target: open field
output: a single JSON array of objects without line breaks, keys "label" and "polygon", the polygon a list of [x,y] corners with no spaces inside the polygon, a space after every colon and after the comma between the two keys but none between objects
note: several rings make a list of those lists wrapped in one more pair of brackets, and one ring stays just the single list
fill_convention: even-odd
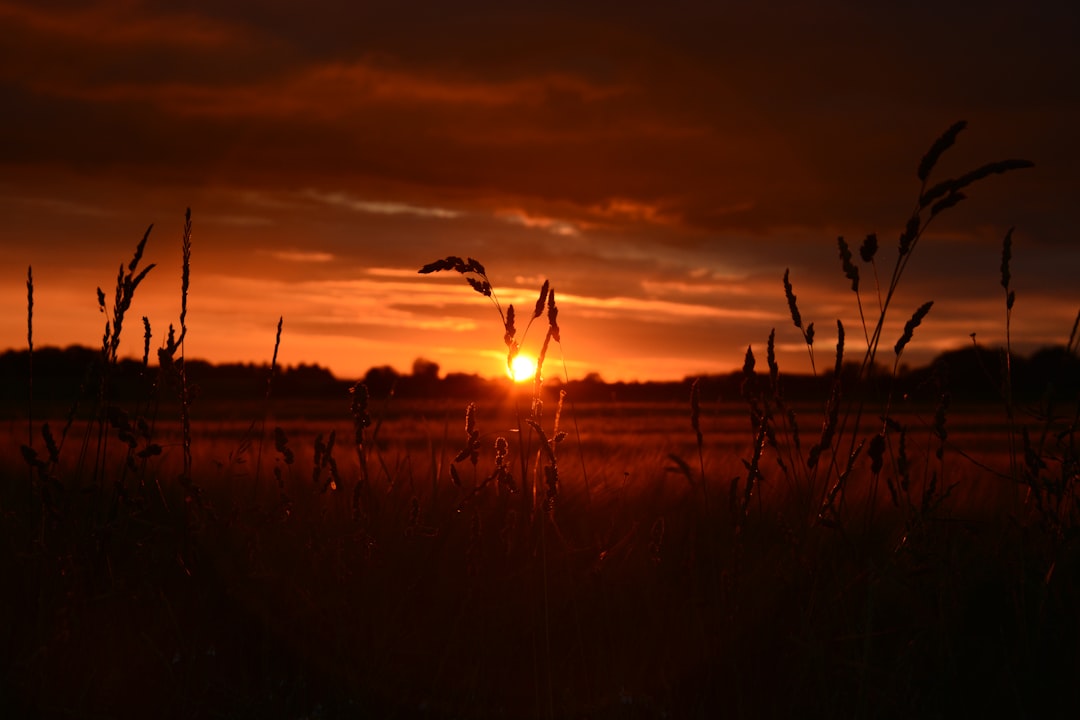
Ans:
[{"label": "open field", "polygon": [[[728,490],[753,451],[747,413],[736,406],[703,407],[700,422],[705,441],[700,467],[687,407],[676,405],[590,405],[563,410],[559,495],[551,513],[521,495],[521,438],[537,447],[529,427],[518,434],[512,398],[476,408],[481,450],[475,475],[468,460],[459,464],[460,488],[447,469],[465,443],[464,408],[450,401],[388,405],[368,446],[369,483],[357,506],[352,501],[361,474],[349,420],[281,423],[295,460],[287,465],[267,422],[259,461],[259,423],[209,422],[192,426],[194,497],[180,482],[182,433],[175,423],[156,428],[164,451],[130,473],[121,501],[109,481],[99,491],[89,475],[66,483],[53,516],[37,516],[24,463],[9,455],[3,480],[5,613],[4,692],[9,706],[33,715],[107,717],[145,710],[181,717],[710,717],[720,710],[743,717],[814,715],[895,717],[954,714],[980,705],[1036,715],[1059,706],[1055,691],[1077,678],[1078,571],[1073,543],[1039,531],[1023,490],[1009,480],[1008,434],[1001,413],[953,408],[944,469],[955,489],[946,501],[917,525],[880,490],[868,516],[870,476],[862,467],[839,529],[816,522],[822,488],[801,487],[767,459],[746,521],[737,520]],[[508,437],[516,494],[493,485],[471,497],[471,488],[491,470],[495,437]],[[924,413],[896,416],[910,425],[915,482],[926,482],[924,457],[933,437]],[[333,431],[339,488],[327,490],[328,465],[313,479],[315,438]],[[16,447],[26,426],[12,424],[4,448]],[[122,471],[125,451],[109,458],[110,473]],[[682,456],[693,469],[689,480],[669,455]],[[961,451],[1004,476],[974,465]],[[78,477],[72,466],[57,476]]]}]

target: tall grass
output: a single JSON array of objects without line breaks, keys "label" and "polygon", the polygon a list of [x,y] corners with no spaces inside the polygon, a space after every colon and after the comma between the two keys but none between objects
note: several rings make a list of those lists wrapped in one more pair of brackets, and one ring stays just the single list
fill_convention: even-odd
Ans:
[{"label": "tall grass", "polygon": [[[518,411],[516,420],[521,474],[523,485],[521,513],[534,524],[538,542],[543,632],[542,663],[537,662],[534,667],[537,688],[544,687],[544,709],[547,717],[554,718],[556,713],[552,669],[550,591],[548,549],[549,522],[554,530],[554,512],[560,489],[558,448],[568,435],[559,428],[565,392],[558,395],[550,432],[544,426],[543,370],[551,342],[561,343],[555,289],[545,280],[524,331],[518,337],[515,308],[512,304],[503,310],[483,265],[475,259],[449,256],[423,266],[418,272],[422,274],[450,270],[460,273],[475,291],[490,299],[502,321],[504,342],[507,347],[507,371],[513,376],[513,364],[533,322],[546,314],[547,329],[538,354],[530,410],[523,420],[530,432],[523,432],[522,413]],[[496,439],[494,469],[483,481],[475,484],[465,502],[474,501],[475,496],[490,485],[497,489],[505,488],[512,493],[517,491],[507,460],[509,449],[508,441],[501,436]],[[457,463],[469,458],[474,468],[474,478],[480,449],[475,418],[475,405],[470,404],[466,413],[466,428],[468,443],[455,459]],[[534,436],[538,444],[531,478],[528,467]],[[459,478],[456,468],[450,465],[451,477]],[[539,489],[543,487],[543,502],[538,504]],[[537,517],[536,512],[542,505],[543,517]],[[524,532],[530,533],[529,525],[522,525]]]},{"label": "tall grass", "polygon": [[[867,527],[874,523],[878,482],[888,459],[885,476],[895,508],[900,508],[903,494],[909,524],[941,502],[948,490],[934,474],[925,479],[922,502],[911,502],[909,468],[905,455],[907,430],[893,420],[894,386],[899,376],[903,353],[935,303],[928,300],[913,311],[893,346],[888,388],[883,397],[874,396],[872,378],[879,361],[879,352],[896,293],[915,253],[935,220],[967,198],[965,190],[992,175],[1033,167],[1028,160],[1011,159],[988,163],[960,175],[931,184],[931,177],[940,157],[954,144],[967,123],[958,121],[933,143],[919,163],[916,174],[919,184],[914,206],[901,231],[887,284],[880,284],[877,261],[879,246],[877,233],[867,234],[859,249],[859,258],[872,270],[877,313],[868,316],[863,300],[859,265],[843,236],[837,239],[841,269],[854,295],[865,346],[853,377],[844,378],[845,329],[840,320],[836,321],[837,337],[832,391],[825,402],[820,435],[804,457],[797,419],[785,402],[773,353],[775,328],[768,341],[770,381],[766,389],[756,380],[753,350],[748,347],[744,369],[744,396],[749,406],[754,443],[743,485],[742,511],[746,511],[756,483],[760,481],[759,464],[766,445],[780,458],[780,470],[789,485],[811,490],[817,508],[806,515],[827,526],[838,527],[849,520],[845,507],[849,482],[865,448],[872,466],[867,506],[863,510]],[[788,269],[783,274],[783,290],[793,324],[805,343],[814,375],[818,372],[814,351],[815,323],[804,324]],[[867,436],[862,429],[863,418],[873,411],[881,425],[877,433]],[[944,405],[934,431],[943,434]],[[1007,270],[1003,270],[1003,283],[1007,284]],[[1014,296],[1008,295],[1010,312]],[[735,480],[730,492],[736,496]]]},{"label": "tall grass", "polygon": [[[898,397],[903,354],[933,317],[931,300],[903,311],[903,330],[886,338],[900,281],[931,225],[987,176],[1030,166],[1019,159],[991,163],[954,178],[931,182],[938,161],[965,129],[959,122],[935,141],[918,166],[916,203],[898,238],[892,269],[880,267],[878,235],[868,234],[857,251],[839,239],[840,270],[853,293],[861,328],[853,333],[838,321],[831,369],[820,362],[821,337],[801,315],[790,270],[777,292],[828,391],[813,405],[789,398],[770,331],[760,371],[753,346],[745,349],[739,411],[710,401],[710,377],[687,383],[689,411],[577,409],[572,392],[544,381],[543,369],[561,338],[555,290],[545,281],[523,330],[515,307],[502,305],[481,262],[449,256],[424,266],[420,273],[455,272],[494,306],[509,367],[536,320],[546,325],[526,408],[481,396],[459,406],[436,396],[419,405],[373,396],[359,381],[340,402],[340,424],[273,426],[273,447],[262,448],[283,324],[280,318],[264,394],[250,424],[202,426],[185,356],[192,233],[190,210],[184,220],[179,319],[158,347],[156,373],[150,373],[150,319],[142,317],[146,397],[129,407],[113,390],[121,330],[151,265],[139,270],[149,230],[119,274],[111,310],[99,288],[99,308],[107,317],[102,348],[57,440],[33,401],[33,364],[28,364],[26,443],[21,422],[12,439],[31,475],[11,470],[0,496],[0,572],[13,590],[0,595],[0,612],[13,619],[0,639],[0,699],[20,715],[232,717],[422,716],[429,717],[927,717],[994,711],[1020,716],[1054,716],[1080,673],[1080,554],[1076,548],[1079,403],[1049,388],[1036,407],[1022,407],[1012,389],[1013,230],[1002,241],[1006,344],[986,386],[1001,408],[996,455],[984,455],[949,394],[945,367],[926,403],[915,405]],[[258,493],[262,462],[272,463],[277,496]],[[28,268],[28,359],[33,353],[33,276]],[[69,430],[82,433],[84,447],[75,455],[63,444]],[[1079,315],[1061,357],[1077,355]],[[353,452],[336,454],[339,438],[352,438]],[[575,444],[580,463],[565,462],[564,451]],[[159,418],[167,395],[176,417]]]}]

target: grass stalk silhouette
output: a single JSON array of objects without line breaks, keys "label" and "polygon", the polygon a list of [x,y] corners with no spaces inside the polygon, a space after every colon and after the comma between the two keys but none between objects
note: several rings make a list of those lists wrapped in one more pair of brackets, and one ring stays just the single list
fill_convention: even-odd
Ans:
[{"label": "grass stalk silhouette", "polygon": [[33,427],[34,407],[33,384],[33,322],[34,290],[32,264],[27,268],[27,278],[26,282],[27,292],[27,356],[28,360],[27,405],[28,409],[27,438],[27,445],[32,447],[34,432]]},{"label": "grass stalk silhouette", "polygon": [[[843,239],[839,240],[841,266],[857,298],[864,334],[869,340],[855,379],[856,384],[863,384],[874,366],[887,316],[905,271],[926,231],[941,214],[967,198],[963,190],[989,176],[1032,167],[1033,163],[1027,160],[1011,159],[988,163],[966,173],[928,186],[931,175],[941,157],[954,143],[968,123],[960,121],[949,127],[931,146],[921,160],[916,173],[920,183],[917,201],[899,237],[896,260],[883,295],[879,285],[877,291],[880,309],[872,330],[868,332],[859,295],[859,274],[851,253]],[[840,450],[839,443],[845,442],[848,450],[843,454],[850,461],[854,456],[860,441],[857,430],[865,410],[865,401],[848,404],[835,432],[836,442],[831,448],[834,458]],[[893,383],[896,378],[901,355],[913,332],[929,310],[931,301],[919,307],[905,326],[903,334],[894,346]],[[871,263],[877,278],[874,260],[877,250],[877,234],[868,234],[860,250],[862,261]],[[881,414],[883,421],[881,434],[887,437],[889,427],[886,421],[890,416],[890,395],[886,398]],[[832,503],[840,493],[830,490],[822,502],[822,511],[826,514],[833,512]],[[833,461],[832,468],[835,479],[832,487],[842,489],[846,476]],[[794,307],[794,298],[785,272],[785,290],[795,321],[798,317]],[[875,453],[881,443],[873,443]]]},{"label": "grass stalk silhouette", "polygon": [[[34,395],[33,390],[34,384],[33,361],[33,295],[34,291],[32,265],[27,268],[27,278],[26,282],[27,292],[27,363],[28,369],[27,396],[27,448],[32,451],[34,443]],[[28,479],[27,488],[30,495],[30,504],[33,504],[33,465],[28,465]],[[4,508],[0,503],[0,512]]]},{"label": "grass stalk silhouette", "polygon": [[[544,701],[547,717],[555,718],[551,639],[548,522],[554,524],[555,508],[560,486],[557,447],[567,436],[559,427],[566,391],[560,391],[550,436],[544,429],[543,370],[551,342],[561,343],[555,289],[545,280],[524,331],[518,337],[514,305],[510,305],[503,311],[482,263],[472,258],[463,260],[455,255],[424,265],[418,272],[422,274],[451,270],[463,275],[470,286],[478,293],[490,299],[498,312],[503,325],[503,339],[507,349],[507,371],[513,377],[513,364],[533,322],[546,314],[547,328],[537,359],[530,410],[523,423],[532,431],[524,434],[520,409],[517,414],[522,480],[522,513],[533,521],[540,553],[540,594],[543,640],[543,664],[536,670],[535,684],[546,691]],[[508,484],[513,491],[512,480],[505,466],[505,440],[499,438],[496,445],[496,469],[483,482],[476,484],[464,502],[469,502],[494,479],[497,487]],[[476,407],[470,404],[466,424],[468,444],[455,459],[458,463],[468,457],[476,468],[479,444],[473,416]],[[535,433],[540,447],[536,452],[534,473],[530,478],[526,460],[531,454],[531,438]],[[537,495],[542,481],[544,490],[542,512],[537,515]],[[452,478],[461,483],[451,464]]]},{"label": "grass stalk silhouette", "polygon": [[263,401],[263,407],[258,436],[258,446],[256,456],[256,468],[253,482],[252,499],[256,499],[260,482],[263,441],[264,441],[266,420],[270,413],[270,406],[274,376],[277,368],[277,360],[281,339],[283,323],[283,316],[279,316],[275,336],[274,346],[270,365],[266,380],[266,386]]}]

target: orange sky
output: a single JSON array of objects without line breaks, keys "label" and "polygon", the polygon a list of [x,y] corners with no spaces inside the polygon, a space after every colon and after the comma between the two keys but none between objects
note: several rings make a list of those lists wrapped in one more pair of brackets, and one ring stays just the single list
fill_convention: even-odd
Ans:
[{"label": "orange sky", "polygon": [[[144,261],[158,263],[136,295],[132,315],[148,315],[158,341],[179,314],[180,239],[185,207],[193,208],[194,232],[187,354],[216,361],[269,362],[278,315],[285,316],[280,363],[317,362],[348,378],[380,364],[406,371],[420,355],[448,370],[496,375],[505,357],[498,315],[456,275],[416,275],[420,265],[450,254],[480,258],[503,301],[531,306],[545,278],[558,293],[564,347],[553,358],[574,378],[596,370],[606,379],[667,379],[736,368],[749,343],[760,349],[775,326],[782,369],[809,370],[800,336],[790,323],[781,280],[789,267],[804,318],[817,322],[820,353],[828,355],[840,316],[852,342],[859,334],[855,305],[837,258],[837,234],[857,245],[868,231],[880,235],[879,272],[891,270],[899,232],[918,195],[915,167],[932,140],[958,118],[971,123],[936,171],[937,180],[1004,157],[1030,158],[1036,168],[985,180],[933,227],[908,269],[886,337],[890,347],[911,312],[928,299],[936,304],[904,357],[914,364],[977,337],[990,345],[1004,338],[999,248],[1007,227],[1015,225],[1013,343],[1023,351],[1066,340],[1080,304],[1075,203],[1080,194],[1080,46],[1080,12],[1072,4],[915,2],[891,12],[866,3],[451,3],[310,3],[302,16],[284,0],[250,3],[104,1],[54,2],[0,0],[0,251],[0,288],[8,311],[0,320],[0,348],[25,348],[26,266],[35,274],[35,345],[100,344],[104,320],[97,310],[95,287],[110,288],[148,224],[155,223]],[[129,325],[128,352],[140,353],[137,322]]]}]

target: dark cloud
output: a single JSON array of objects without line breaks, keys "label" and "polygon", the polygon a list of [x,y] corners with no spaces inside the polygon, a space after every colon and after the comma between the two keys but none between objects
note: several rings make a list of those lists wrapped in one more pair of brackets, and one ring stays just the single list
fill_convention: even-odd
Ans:
[{"label": "dark cloud", "polygon": [[[447,188],[513,194],[533,202],[567,201],[588,207],[618,198],[667,203],[688,223],[711,228],[820,223],[828,212],[858,214],[855,204],[878,212],[884,204],[851,190],[856,183],[882,182],[884,194],[899,187],[899,172],[956,115],[1011,113],[1013,138],[1034,134],[1033,115],[1049,106],[1076,113],[1075,58],[1061,38],[1076,18],[1049,18],[999,6],[890,13],[861,7],[732,5],[720,11],[686,4],[682,11],[631,5],[614,12],[555,6],[535,8],[479,3],[453,8],[366,4],[360,9],[331,5],[298,16],[291,8],[204,7],[200,13],[105,3],[52,13],[8,3],[2,16],[19,42],[8,48],[8,90],[20,161],[64,161],[78,167],[121,167],[136,175],[266,186],[331,178],[360,190],[387,179],[429,192]],[[1048,143],[1027,142],[1025,148],[1052,157]],[[1001,127],[988,137],[1007,137]]]}]

